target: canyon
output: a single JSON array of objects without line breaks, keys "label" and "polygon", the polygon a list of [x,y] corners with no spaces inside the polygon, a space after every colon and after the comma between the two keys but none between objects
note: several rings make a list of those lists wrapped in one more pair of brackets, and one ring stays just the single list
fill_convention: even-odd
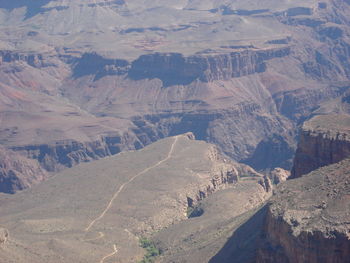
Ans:
[{"label": "canyon", "polygon": [[214,0],[143,1],[103,0],[49,0],[29,1],[0,1],[0,259],[5,262],[133,262],[275,262],[346,262],[349,255],[349,202],[350,52],[350,2],[341,0],[263,0]]},{"label": "canyon", "polygon": [[[312,0],[300,3],[265,1],[266,9],[250,9],[255,5],[233,0],[231,4],[191,1],[180,1],[179,5],[167,3],[163,9],[156,3],[150,3],[147,9],[140,3],[129,4],[123,1],[76,1],[72,3],[63,1],[41,1],[36,4],[29,4],[24,2],[1,4],[0,20],[2,29],[0,37],[1,121],[0,142],[3,147],[38,161],[42,168],[51,174],[80,163],[98,159],[127,150],[138,149],[165,137],[191,132],[199,139],[215,144],[229,157],[259,170],[269,170],[279,167],[291,170],[299,125],[321,105],[342,96],[349,89],[349,61],[348,3],[341,1],[328,1],[320,3]],[[162,12],[173,19],[163,19]],[[137,23],[142,16],[142,27]]]},{"label": "canyon", "polygon": [[[328,145],[343,145],[333,137],[334,143],[329,143],[331,136],[339,135],[340,131],[345,132],[350,127],[346,121],[349,116],[341,115],[318,115],[306,122],[302,128],[302,132],[308,131],[308,134],[315,134],[320,147],[326,146],[321,150],[324,155],[318,155],[314,147],[315,137],[309,136],[302,137],[299,143],[294,163],[295,166],[311,170],[306,174],[300,174],[295,178],[291,177],[274,188],[272,197],[254,214],[235,230],[224,247],[212,258],[209,262],[347,262],[350,247],[349,228],[349,155],[344,153],[339,159],[328,159],[326,164],[322,156],[332,156],[334,149]],[[310,162],[311,166],[307,166],[306,158],[313,158],[317,163]],[[345,148],[346,148],[346,141],[342,141]],[[293,171],[300,171],[294,167]],[[307,153],[303,150],[310,149]]]}]

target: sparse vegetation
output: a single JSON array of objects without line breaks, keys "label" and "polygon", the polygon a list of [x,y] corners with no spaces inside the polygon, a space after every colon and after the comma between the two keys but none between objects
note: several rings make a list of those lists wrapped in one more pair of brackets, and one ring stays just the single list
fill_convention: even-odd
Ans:
[{"label": "sparse vegetation", "polygon": [[156,248],[156,247],[152,241],[146,238],[140,238],[140,246],[146,250],[146,255],[145,253],[144,258],[138,263],[152,263],[154,262],[156,257],[160,255],[160,250]]}]

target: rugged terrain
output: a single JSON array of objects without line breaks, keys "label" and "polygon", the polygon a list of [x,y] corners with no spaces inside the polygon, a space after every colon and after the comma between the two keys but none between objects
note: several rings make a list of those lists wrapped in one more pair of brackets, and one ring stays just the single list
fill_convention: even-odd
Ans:
[{"label": "rugged terrain", "polygon": [[43,0],[33,1],[0,2],[0,118],[1,122],[0,143],[6,148],[18,151],[26,157],[37,159],[43,168],[51,172],[83,162],[115,154],[121,151],[140,148],[162,138],[190,131],[198,138],[215,144],[230,157],[262,170],[278,167],[290,169],[295,148],[298,125],[314,111],[318,106],[341,96],[349,88],[349,2],[340,0],[309,1],[197,1],[193,0],[173,1],[88,1]]},{"label": "rugged terrain", "polygon": [[259,250],[257,258],[255,262],[315,262],[347,262],[349,258],[350,250],[350,176],[349,172],[350,160],[347,159],[341,162],[318,169],[298,179],[289,180],[278,187],[271,200],[267,212],[263,235],[262,246]]},{"label": "rugged terrain", "polygon": [[304,123],[300,135],[300,139],[294,161],[291,178],[296,178],[308,173],[320,167],[339,162],[344,159],[350,157],[350,116],[345,114],[330,114],[328,115],[321,115],[313,117],[312,119]]},{"label": "rugged terrain", "polygon": [[[7,242],[0,242],[0,252],[1,262],[36,262],[106,262],[118,260],[124,262],[136,262],[142,259],[144,251],[139,245],[139,238],[144,237],[183,221],[187,221],[188,211],[195,208],[200,200],[212,195],[220,189],[227,190],[226,198],[220,198],[228,207],[232,206],[232,196],[237,195],[236,215],[258,206],[272,194],[270,180],[244,165],[231,162],[219,154],[215,146],[199,141],[195,141],[190,133],[161,140],[141,150],[122,153],[114,156],[84,164],[63,171],[45,182],[13,195],[0,195],[1,211],[0,225],[5,229],[0,237]],[[231,193],[236,187],[243,195]],[[210,213],[213,218],[218,216],[215,209]],[[249,196],[249,203],[241,202]],[[228,218],[231,217],[230,210],[226,209]],[[214,222],[210,220],[205,223],[210,225]],[[242,189],[249,189],[250,194]]]},{"label": "rugged terrain", "polygon": [[[150,253],[163,253],[156,259],[161,262],[316,262],[345,261],[349,255],[349,210],[348,185],[349,152],[350,74],[350,2],[342,0],[265,1],[217,0],[142,1],[66,0],[0,1],[0,192],[11,193],[30,187],[13,195],[0,194],[0,259],[5,262],[137,262]],[[293,179],[281,184],[268,204],[275,185],[287,179],[291,167]],[[300,143],[296,144],[300,125]],[[253,168],[270,175],[265,177]]]},{"label": "rugged terrain", "polygon": [[24,189],[40,182],[48,178],[48,174],[39,164],[36,160],[26,158],[13,151],[5,149],[0,146],[0,192],[10,193],[14,193],[15,191]]},{"label": "rugged terrain", "polygon": [[[318,146],[310,144],[310,138],[301,138],[295,159],[295,165],[300,161],[305,165],[309,163],[299,157],[302,150],[310,149],[308,157],[315,161],[318,166],[309,168],[314,170],[307,174],[301,174],[297,179],[290,179],[274,188],[273,195],[264,206],[257,211],[251,210],[249,214],[233,232],[226,243],[209,262],[277,262],[348,262],[350,250],[350,204],[349,195],[350,180],[349,171],[350,163],[349,154],[341,150],[347,146],[347,141],[336,137],[344,134],[349,129],[348,116],[331,114],[315,116],[304,124],[303,133],[308,128],[310,136],[316,133]],[[337,160],[328,158],[334,156],[342,156]],[[323,147],[321,151],[314,151],[315,147]],[[322,161],[324,156],[328,156],[327,163]],[[333,147],[338,145],[338,151]],[[270,174],[277,173],[278,170]],[[328,141],[332,138],[333,142]]]}]

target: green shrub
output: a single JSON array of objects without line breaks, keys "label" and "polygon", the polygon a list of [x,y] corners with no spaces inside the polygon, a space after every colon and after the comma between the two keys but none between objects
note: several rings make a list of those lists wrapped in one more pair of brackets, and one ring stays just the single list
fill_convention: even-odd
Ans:
[{"label": "green shrub", "polygon": [[146,238],[140,238],[139,243],[140,241],[140,246],[146,250],[146,253],[144,257],[139,263],[153,263],[156,257],[160,255],[160,253],[159,248],[158,250],[152,241],[151,241]]}]

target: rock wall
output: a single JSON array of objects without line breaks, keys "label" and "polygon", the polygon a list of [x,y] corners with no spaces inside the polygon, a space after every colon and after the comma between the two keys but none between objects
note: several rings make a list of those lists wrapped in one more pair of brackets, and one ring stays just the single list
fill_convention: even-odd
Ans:
[{"label": "rock wall", "polygon": [[350,117],[347,115],[325,115],[323,116],[317,116],[308,121],[303,125],[300,136],[300,140],[296,152],[292,171],[291,178],[297,178],[318,168],[324,166],[338,162],[350,156],[350,138],[349,134],[350,122]]},{"label": "rock wall", "polygon": [[266,68],[265,61],[273,58],[286,56],[290,54],[290,47],[262,50],[246,50],[238,52],[233,52],[228,54],[198,55],[187,57],[177,53],[144,55],[139,58],[132,63],[131,68],[128,74],[129,77],[136,80],[148,78],[157,78],[162,80],[164,86],[179,85],[186,85],[196,80],[207,82],[218,80],[226,80],[232,78],[239,77],[256,73],[264,72]]},{"label": "rock wall", "polygon": [[23,156],[10,150],[4,148],[0,146],[0,192],[9,193],[13,193],[19,190],[27,188],[44,180],[48,178],[48,174],[39,164],[36,160],[27,159]]},{"label": "rock wall", "polygon": [[233,164],[232,162],[228,162],[224,159],[215,146],[213,146],[208,149],[207,156],[208,160],[213,163],[210,173],[211,178],[209,182],[204,182],[204,184],[199,186],[187,195],[187,203],[188,207],[194,207],[198,202],[207,197],[216,191],[225,187],[231,184],[238,182],[240,175],[242,175],[241,171],[238,168],[242,165],[238,164]]},{"label": "rock wall", "polygon": [[56,142],[51,144],[33,145],[29,145],[12,147],[11,149],[17,152],[19,152],[31,159],[38,160],[41,166],[48,171],[52,172],[56,172],[66,167],[71,167],[81,162],[86,162],[97,159],[116,154],[122,151],[129,150],[138,149],[144,146],[135,135],[127,132],[121,135],[101,136],[98,140],[85,142],[82,142],[70,140]]},{"label": "rock wall", "polygon": [[276,218],[268,209],[266,220],[265,230],[268,240],[259,250],[257,256],[256,263],[281,263],[279,262],[292,263],[294,262],[303,263],[323,262],[321,263],[347,262],[348,257],[350,254],[350,242],[348,236],[342,233],[334,233],[333,238],[326,238],[322,232],[302,232],[298,237],[291,234],[292,230],[292,226],[286,222],[281,218]]},{"label": "rock wall", "polygon": [[285,47],[281,48],[275,48],[263,50],[246,49],[242,51],[238,51],[225,54],[200,54],[186,57],[179,53],[158,53],[147,55],[143,55],[130,63],[125,60],[104,58],[96,53],[91,54],[85,53],[80,59],[76,59],[74,63],[73,77],[79,77],[90,74],[95,75],[95,80],[108,75],[121,75],[126,74],[131,79],[136,80],[157,78],[161,80],[164,87],[175,85],[187,85],[196,80],[207,82],[218,80],[226,80],[251,74],[264,72],[266,68],[265,61],[275,58],[287,56],[291,53],[290,47]]},{"label": "rock wall", "polygon": [[287,262],[313,263],[320,262],[324,263],[343,262],[347,262],[350,255],[349,214],[349,201],[348,194],[350,190],[349,168],[350,164],[350,160],[346,159],[341,162],[318,169],[307,175],[294,180],[289,180],[277,187],[267,209],[262,237],[260,241],[256,260],[253,262],[262,263]]}]

